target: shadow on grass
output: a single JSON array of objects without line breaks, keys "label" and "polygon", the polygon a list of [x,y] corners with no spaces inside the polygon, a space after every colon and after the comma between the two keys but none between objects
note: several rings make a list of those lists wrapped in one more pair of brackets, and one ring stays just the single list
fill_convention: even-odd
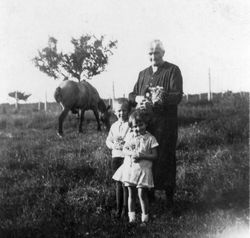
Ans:
[{"label": "shadow on grass", "polygon": [[177,217],[189,211],[193,211],[197,214],[203,214],[217,209],[226,210],[230,210],[232,209],[236,211],[241,211],[245,210],[249,208],[249,193],[245,192],[232,190],[233,191],[229,191],[221,196],[221,198],[217,200],[212,202],[210,201],[204,201],[194,202],[186,200],[177,200],[174,205],[172,209],[172,214]]},{"label": "shadow on grass", "polygon": [[204,198],[204,199],[195,201],[195,198],[190,199],[192,198],[176,197],[173,207],[169,207],[165,198],[163,191],[157,191],[155,201],[150,204],[151,209],[153,214],[166,214],[170,213],[174,217],[180,217],[187,213],[192,212],[198,215],[206,214],[212,211],[218,210],[223,210],[227,211],[229,210],[233,210],[237,212],[245,211],[249,209],[249,188],[240,188],[238,189],[233,189],[223,193],[214,200]]}]

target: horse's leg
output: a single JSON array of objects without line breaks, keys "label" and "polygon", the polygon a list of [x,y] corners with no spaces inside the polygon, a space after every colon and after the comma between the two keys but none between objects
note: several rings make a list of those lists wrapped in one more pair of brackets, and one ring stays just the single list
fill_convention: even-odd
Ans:
[{"label": "horse's leg", "polygon": [[58,134],[59,136],[63,136],[63,122],[69,111],[69,109],[64,108],[62,112],[59,117],[59,125]]},{"label": "horse's leg", "polygon": [[83,132],[82,127],[83,122],[84,120],[84,116],[85,110],[81,109],[80,111],[79,124],[79,133],[82,133]]},{"label": "horse's leg", "polygon": [[94,114],[98,125],[97,130],[100,131],[101,131],[101,127],[100,122],[98,111],[95,109],[93,109]]}]

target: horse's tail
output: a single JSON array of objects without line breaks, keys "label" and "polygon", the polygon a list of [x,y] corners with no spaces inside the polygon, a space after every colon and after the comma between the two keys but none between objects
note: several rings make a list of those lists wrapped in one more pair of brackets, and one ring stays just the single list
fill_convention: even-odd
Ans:
[{"label": "horse's tail", "polygon": [[57,87],[54,94],[54,97],[57,103],[60,103],[62,99],[62,95],[61,88],[59,87]]}]

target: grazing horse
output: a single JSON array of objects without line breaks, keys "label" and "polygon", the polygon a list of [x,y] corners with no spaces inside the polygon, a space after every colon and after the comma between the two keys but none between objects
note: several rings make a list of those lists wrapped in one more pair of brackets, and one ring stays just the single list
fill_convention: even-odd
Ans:
[{"label": "grazing horse", "polygon": [[[85,110],[93,110],[98,125],[97,129],[101,131],[100,119],[105,125],[108,130],[110,127],[110,114],[109,110],[110,106],[107,107],[104,102],[100,97],[98,92],[91,84],[86,81],[82,81],[78,83],[74,81],[70,80],[64,80],[56,89],[54,95],[56,102],[60,103],[63,108],[63,110],[59,117],[59,122],[58,135],[63,137],[63,122],[65,118],[70,110],[75,113],[80,110],[79,132],[82,133],[82,123],[84,119],[84,114]],[[100,118],[98,112],[100,112]]]}]

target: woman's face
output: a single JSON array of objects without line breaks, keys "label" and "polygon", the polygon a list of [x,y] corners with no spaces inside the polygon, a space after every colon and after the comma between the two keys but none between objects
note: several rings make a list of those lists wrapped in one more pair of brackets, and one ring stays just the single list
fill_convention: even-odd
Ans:
[{"label": "woman's face", "polygon": [[158,66],[162,64],[163,62],[164,51],[158,46],[156,46],[152,45],[149,50],[149,58],[152,66]]}]

